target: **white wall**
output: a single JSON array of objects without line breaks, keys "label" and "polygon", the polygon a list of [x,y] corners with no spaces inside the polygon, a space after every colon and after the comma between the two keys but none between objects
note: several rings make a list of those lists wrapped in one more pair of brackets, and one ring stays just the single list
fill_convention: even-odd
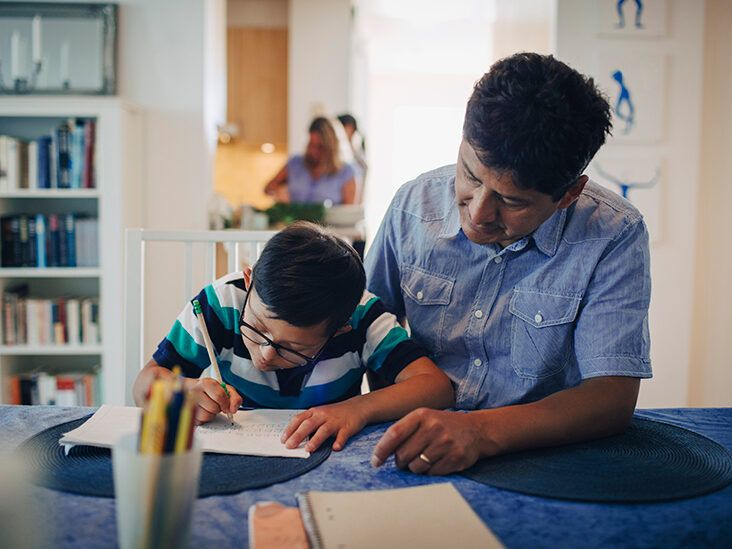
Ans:
[{"label": "white wall", "polygon": [[336,115],[349,108],[349,80],[351,21],[351,6],[349,0],[290,0],[289,24],[288,119],[288,149],[293,153],[303,150],[307,139],[307,129],[312,118],[319,114]]},{"label": "white wall", "polygon": [[[206,204],[212,189],[209,142],[211,129],[205,127],[205,63],[204,50],[207,12],[205,2],[198,0],[124,0],[120,2],[118,48],[119,70],[119,94],[143,109],[144,187],[144,226],[151,229],[207,229]],[[147,258],[147,294],[145,350],[148,356],[167,332],[175,316],[184,304],[183,278],[172,254],[152,249]]]},{"label": "white wall", "polygon": [[596,3],[583,0],[558,0],[557,33],[557,56],[580,71],[597,77],[596,60],[598,53],[608,50],[633,54],[646,53],[664,53],[668,56],[667,87],[659,93],[665,93],[665,132],[657,148],[663,159],[661,215],[664,219],[662,237],[651,246],[652,301],[650,314],[651,350],[654,378],[641,384],[639,407],[688,405],[692,323],[692,302],[697,242],[697,204],[699,197],[699,164],[704,18],[704,1],[667,0],[668,30],[664,38],[637,40],[602,39],[597,36]]}]

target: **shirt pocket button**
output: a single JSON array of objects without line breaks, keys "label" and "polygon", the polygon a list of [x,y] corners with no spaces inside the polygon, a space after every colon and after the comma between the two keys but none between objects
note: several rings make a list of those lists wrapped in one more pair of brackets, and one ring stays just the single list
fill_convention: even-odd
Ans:
[{"label": "shirt pocket button", "polygon": [[418,291],[416,295],[416,296],[418,300],[422,300],[424,296],[424,295],[422,291]]},{"label": "shirt pocket button", "polygon": [[534,321],[538,324],[542,322],[543,321],[543,317],[541,314],[537,313],[534,317]]}]

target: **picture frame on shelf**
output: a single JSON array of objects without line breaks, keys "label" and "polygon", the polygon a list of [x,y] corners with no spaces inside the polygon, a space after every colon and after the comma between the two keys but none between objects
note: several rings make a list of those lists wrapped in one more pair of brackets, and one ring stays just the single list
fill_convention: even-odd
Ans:
[{"label": "picture frame on shelf", "polygon": [[115,95],[117,90],[116,63],[117,20],[118,4],[108,3],[0,2],[0,95]]}]

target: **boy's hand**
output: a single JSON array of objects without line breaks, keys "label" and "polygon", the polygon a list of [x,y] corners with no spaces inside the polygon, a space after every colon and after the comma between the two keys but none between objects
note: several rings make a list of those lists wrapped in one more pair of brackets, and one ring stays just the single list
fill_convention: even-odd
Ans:
[{"label": "boy's hand", "polygon": [[208,422],[214,419],[216,415],[222,412],[236,413],[243,400],[234,387],[227,385],[229,395],[227,395],[219,382],[212,378],[200,378],[195,380],[190,380],[191,382],[187,388],[193,392],[196,398],[196,406],[194,419],[197,425]]},{"label": "boy's hand", "polygon": [[336,439],[332,447],[334,451],[340,451],[344,446],[347,440],[366,426],[367,419],[358,405],[351,400],[339,403],[315,407],[296,414],[282,434],[281,440],[288,449],[297,448],[307,436],[312,435],[310,439],[305,446],[306,451],[313,452],[329,437],[336,435]]}]

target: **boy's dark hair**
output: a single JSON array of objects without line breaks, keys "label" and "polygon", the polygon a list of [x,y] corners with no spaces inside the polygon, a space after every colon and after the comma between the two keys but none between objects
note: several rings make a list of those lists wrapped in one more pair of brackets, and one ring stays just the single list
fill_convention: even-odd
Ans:
[{"label": "boy's dark hair", "polygon": [[529,53],[519,53],[498,61],[490,69],[476,84],[467,106],[463,130],[464,137],[475,151],[479,159],[486,167],[511,174],[517,187],[535,189],[550,196],[557,202],[577,179],[604,142],[612,127],[610,105],[592,80],[551,56]]},{"label": "boy's dark hair", "polygon": [[366,278],[362,260],[350,245],[329,233],[321,227],[309,222],[299,221],[282,230],[269,240],[253,269],[252,284],[264,305],[278,318],[298,327],[310,327],[327,320],[329,332],[333,332],[347,323],[361,299],[365,288]]}]

